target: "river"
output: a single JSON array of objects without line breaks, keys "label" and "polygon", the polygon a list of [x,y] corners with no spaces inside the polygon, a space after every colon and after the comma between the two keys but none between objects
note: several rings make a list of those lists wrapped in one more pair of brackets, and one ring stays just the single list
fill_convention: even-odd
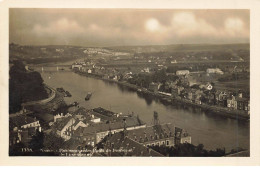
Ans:
[{"label": "river", "polygon": [[[68,70],[56,72],[56,66],[50,71],[40,72],[46,84],[54,88],[62,87],[67,90],[72,94],[72,98],[65,98],[66,103],[70,103],[76,101],[80,103],[80,106],[87,108],[92,108],[101,107],[116,112],[121,112],[124,114],[129,114],[133,112],[149,125],[152,125],[153,116],[153,112],[156,111],[159,113],[159,119],[161,124],[166,123],[171,123],[186,130],[192,137],[192,144],[196,145],[202,143],[207,149],[226,148],[226,152],[238,147],[249,149],[250,124],[251,123],[223,117],[209,113],[206,113],[198,109],[181,105],[167,105],[156,99],[154,99],[149,96],[142,96],[126,88],[110,82],[106,82],[98,79],[81,76]],[[84,98],[90,90],[93,94],[89,101],[85,101]],[[40,71],[41,67],[37,69]]]}]

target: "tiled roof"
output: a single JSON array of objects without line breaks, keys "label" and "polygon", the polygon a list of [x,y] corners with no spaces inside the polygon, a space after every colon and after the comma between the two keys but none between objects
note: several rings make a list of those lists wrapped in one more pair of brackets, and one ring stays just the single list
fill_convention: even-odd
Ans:
[{"label": "tiled roof", "polygon": [[94,109],[92,110],[100,114],[108,117],[112,117],[116,115],[116,114],[118,114],[111,111],[107,110],[100,107]]},{"label": "tiled roof", "polygon": [[[163,156],[163,155],[155,151],[150,148],[146,147],[143,145],[131,139],[132,138],[125,137],[123,132],[119,132],[112,135],[108,135],[99,145],[102,145],[104,149],[106,149],[110,150],[114,149],[114,152],[108,153],[109,156],[151,156]],[[127,153],[123,152],[126,151],[127,151]],[[122,150],[121,152],[119,151]]]},{"label": "tiled roof", "polygon": [[127,133],[128,137],[139,142],[146,142],[154,140],[166,138],[175,136],[174,135],[174,127],[172,124],[168,123],[167,124],[157,125],[147,127],[134,130],[131,130],[127,131]]},{"label": "tiled roof", "polygon": [[64,127],[73,117],[69,116],[69,117],[64,118],[60,121],[53,125],[55,126],[52,126],[56,129],[61,131]]},{"label": "tiled roof", "polygon": [[[109,123],[95,123],[87,127],[83,128],[78,128],[74,133],[75,136],[80,136],[80,133],[83,133],[83,135],[91,134],[97,132],[95,133],[109,131],[110,129],[113,130],[119,129],[123,129],[124,127],[123,117],[121,118],[119,118],[119,120],[115,122]],[[126,128],[131,127],[143,125],[145,124],[143,122],[138,120],[138,118],[134,117],[126,117],[124,118],[126,121]]]},{"label": "tiled roof", "polygon": [[72,112],[72,115],[86,115],[87,111],[84,107],[81,107],[74,112]]}]

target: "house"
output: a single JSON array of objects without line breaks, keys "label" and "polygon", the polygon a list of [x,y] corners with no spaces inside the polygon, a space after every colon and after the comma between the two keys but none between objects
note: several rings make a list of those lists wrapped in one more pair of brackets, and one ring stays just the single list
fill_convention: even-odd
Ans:
[{"label": "house", "polygon": [[216,94],[216,103],[220,106],[227,107],[227,103],[228,93],[225,91],[216,91],[215,96]]},{"label": "house", "polygon": [[153,92],[158,92],[159,88],[160,88],[160,84],[152,82],[152,83],[149,84],[149,88],[148,89]]},{"label": "house", "polygon": [[236,97],[232,95],[230,99],[229,97],[227,100],[227,106],[228,108],[237,110],[237,102]]},{"label": "house", "polygon": [[74,69],[81,70],[82,66],[81,64],[72,64],[72,69]]},{"label": "house", "polygon": [[187,99],[192,102],[197,104],[201,104],[201,98],[203,94],[203,91],[199,89],[189,89],[185,91],[187,92]]},{"label": "house", "polygon": [[33,136],[35,135],[37,131],[42,132],[40,123],[38,122],[40,121],[35,118],[34,118],[24,115],[17,115],[19,116],[10,117],[9,122],[10,133],[9,138],[10,145],[11,145],[22,142],[23,144],[28,145]]},{"label": "house", "polygon": [[9,127],[14,131],[16,131],[29,128],[35,128],[41,130],[41,126],[39,122],[40,121],[35,118],[33,118],[29,116],[23,115],[17,115],[19,116],[10,117],[9,123],[10,121]]},{"label": "house", "polygon": [[174,98],[178,98],[180,95],[182,90],[183,92],[184,88],[185,87],[179,86],[175,86],[171,89],[172,93],[172,97]]},{"label": "house", "polygon": [[92,70],[90,69],[88,69],[87,73],[91,74],[92,72]]},{"label": "house", "polygon": [[67,113],[64,117],[63,114],[54,116],[56,120],[52,126],[52,128],[56,133],[59,136],[65,140],[69,140],[71,137],[74,131],[78,129],[80,127],[88,127],[90,123],[96,123],[100,122],[100,118],[96,117],[84,108],[82,107],[80,107],[80,108],[73,112]]},{"label": "house", "polygon": [[65,140],[69,140],[71,137],[71,133],[69,133],[73,130],[72,127],[73,125],[76,121],[76,119],[71,116],[64,118],[63,120],[56,123],[57,124],[52,125],[53,130],[56,131],[56,134]]},{"label": "house", "polygon": [[222,70],[218,68],[209,68],[205,71],[209,74],[213,73],[216,74],[222,74],[220,75],[224,74]]},{"label": "house", "polygon": [[91,115],[91,122],[96,123],[97,123],[101,122],[101,118],[97,117],[93,115]]},{"label": "house", "polygon": [[190,73],[189,70],[178,70],[177,72],[176,70],[176,75],[180,76],[187,75]]},{"label": "house", "polygon": [[64,113],[59,113],[61,114],[57,114],[53,116],[54,118],[54,123],[58,121],[60,121],[64,118],[72,115],[69,113],[68,113],[65,115],[62,114]]}]

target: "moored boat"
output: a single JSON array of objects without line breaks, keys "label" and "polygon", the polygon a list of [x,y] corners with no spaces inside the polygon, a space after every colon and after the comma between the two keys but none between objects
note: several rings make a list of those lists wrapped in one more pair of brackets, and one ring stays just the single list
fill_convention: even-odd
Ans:
[{"label": "moored boat", "polygon": [[89,91],[87,95],[85,98],[86,101],[90,99],[92,95],[91,91],[90,93]]}]

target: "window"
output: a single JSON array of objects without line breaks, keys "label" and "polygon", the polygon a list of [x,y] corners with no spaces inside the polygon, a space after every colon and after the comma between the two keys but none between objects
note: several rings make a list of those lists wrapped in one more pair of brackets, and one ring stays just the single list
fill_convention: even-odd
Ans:
[{"label": "window", "polygon": [[169,143],[169,140],[166,140],[166,144],[168,147]]}]

